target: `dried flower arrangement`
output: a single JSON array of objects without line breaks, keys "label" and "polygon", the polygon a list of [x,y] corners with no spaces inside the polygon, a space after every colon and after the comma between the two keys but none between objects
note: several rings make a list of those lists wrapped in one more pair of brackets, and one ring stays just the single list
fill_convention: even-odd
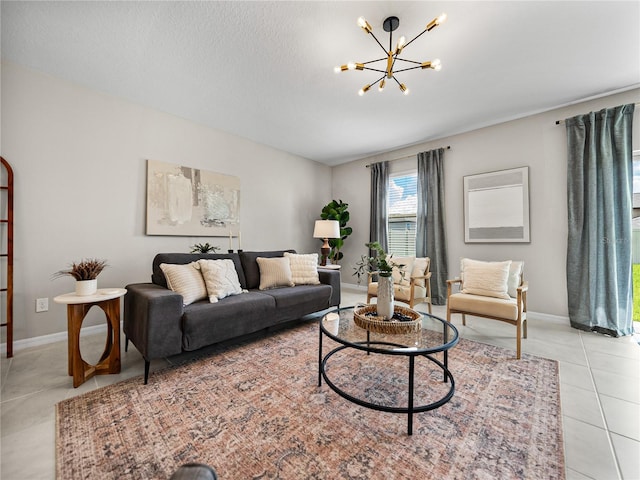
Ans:
[{"label": "dried flower arrangement", "polygon": [[93,259],[84,259],[79,262],[73,262],[68,270],[61,270],[52,275],[54,279],[66,276],[70,276],[77,280],[77,281],[92,280],[96,279],[97,277],[107,265],[106,260]]}]

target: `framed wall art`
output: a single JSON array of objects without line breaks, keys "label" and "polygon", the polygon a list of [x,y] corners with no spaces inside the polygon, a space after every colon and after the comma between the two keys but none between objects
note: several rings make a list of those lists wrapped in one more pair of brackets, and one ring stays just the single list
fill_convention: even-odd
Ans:
[{"label": "framed wall art", "polygon": [[521,167],[512,169],[467,176],[464,177],[464,205],[465,243],[495,243],[530,242],[529,207],[529,194],[528,167]]},{"label": "framed wall art", "polygon": [[147,159],[147,202],[146,235],[205,236],[227,236],[240,231],[240,181],[238,177]]}]

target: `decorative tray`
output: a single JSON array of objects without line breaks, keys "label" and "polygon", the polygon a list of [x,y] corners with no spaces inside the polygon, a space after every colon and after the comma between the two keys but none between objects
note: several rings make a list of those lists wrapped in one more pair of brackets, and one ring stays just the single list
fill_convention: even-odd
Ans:
[{"label": "decorative tray", "polygon": [[374,304],[370,305],[365,305],[354,307],[354,323],[358,326],[371,332],[387,334],[404,334],[417,332],[421,329],[422,317],[419,313],[407,307],[396,305],[394,307],[394,317],[389,320],[384,319],[381,317],[377,316],[377,306]]}]

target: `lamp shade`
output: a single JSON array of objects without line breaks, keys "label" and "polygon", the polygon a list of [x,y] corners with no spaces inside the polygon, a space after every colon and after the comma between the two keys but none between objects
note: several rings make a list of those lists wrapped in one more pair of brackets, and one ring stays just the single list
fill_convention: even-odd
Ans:
[{"label": "lamp shade", "polygon": [[340,229],[339,222],[335,220],[316,220],[314,229],[313,238],[340,238]]}]

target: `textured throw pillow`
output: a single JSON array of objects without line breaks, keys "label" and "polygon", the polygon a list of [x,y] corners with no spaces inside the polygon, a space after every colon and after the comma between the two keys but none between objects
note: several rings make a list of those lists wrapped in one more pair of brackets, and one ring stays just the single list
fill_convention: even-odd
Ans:
[{"label": "textured throw pillow", "polygon": [[[411,277],[415,277],[424,276],[429,269],[430,265],[430,257],[419,257],[415,259],[413,265],[413,269],[411,273]],[[425,286],[425,279],[420,279],[415,281],[415,285],[423,287]]]},{"label": "textured throw pillow", "polygon": [[215,303],[228,296],[239,294],[243,292],[239,280],[233,261],[229,259],[213,260],[200,259],[198,263],[203,276],[210,303]]},{"label": "textured throw pillow", "polygon": [[169,288],[173,291],[182,295],[184,306],[188,305],[196,301],[206,298],[207,292],[203,277],[197,262],[193,262],[183,265],[177,264],[161,264],[160,267],[164,274]]},{"label": "textured throw pillow", "polygon": [[[410,285],[410,276],[412,272],[414,263],[415,257],[398,257],[392,256],[390,260],[395,264],[400,265],[405,265],[401,268],[393,267],[392,274],[394,284]],[[404,272],[404,277],[402,276],[402,272]]]},{"label": "textured throw pillow", "polygon": [[508,292],[509,296],[514,298],[517,297],[517,288],[520,286],[523,269],[523,261],[512,261],[509,274],[508,281]]},{"label": "textured throw pillow", "polygon": [[292,277],[292,280],[295,285],[305,285],[303,284],[315,285],[320,284],[317,267],[318,263],[318,253],[308,254],[296,254],[285,252],[284,257],[289,259]]},{"label": "textured throw pillow", "polygon": [[294,286],[289,259],[284,257],[277,257],[271,258],[257,257],[256,260],[258,264],[260,272],[260,280],[259,289],[264,290],[272,288],[288,286]]},{"label": "textured throw pillow", "polygon": [[474,260],[463,258],[461,261],[461,268],[463,281],[462,288],[463,293],[494,297],[498,298],[509,299],[508,286],[508,280],[511,263],[511,261],[497,262],[487,262]]}]

